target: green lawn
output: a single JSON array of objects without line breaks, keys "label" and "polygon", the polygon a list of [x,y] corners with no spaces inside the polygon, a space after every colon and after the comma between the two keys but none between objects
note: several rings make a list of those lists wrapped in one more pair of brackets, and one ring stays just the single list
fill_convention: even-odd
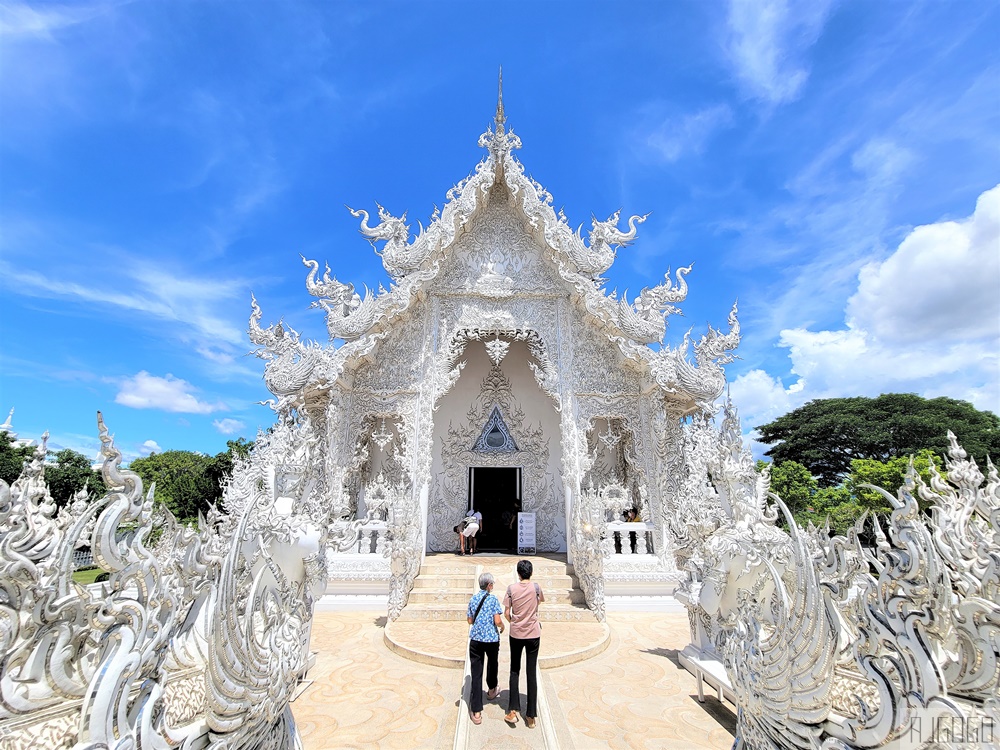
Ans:
[{"label": "green lawn", "polygon": [[100,568],[92,568],[94,569],[80,570],[73,573],[73,580],[78,583],[84,585],[92,583],[99,574],[103,572]]}]

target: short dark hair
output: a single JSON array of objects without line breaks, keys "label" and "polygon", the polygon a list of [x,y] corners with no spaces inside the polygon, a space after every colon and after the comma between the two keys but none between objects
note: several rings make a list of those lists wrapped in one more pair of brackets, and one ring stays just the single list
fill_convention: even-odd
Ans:
[{"label": "short dark hair", "polygon": [[528,560],[520,560],[517,564],[516,568],[518,575],[522,580],[526,580],[530,579],[533,571],[532,563]]}]

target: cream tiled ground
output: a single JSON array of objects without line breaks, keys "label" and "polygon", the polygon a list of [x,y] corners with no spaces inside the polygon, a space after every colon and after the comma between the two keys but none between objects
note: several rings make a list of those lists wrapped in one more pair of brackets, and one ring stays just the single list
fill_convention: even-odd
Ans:
[{"label": "cream tiled ground", "polygon": [[[605,748],[679,749],[721,749],[731,747],[735,720],[733,712],[709,697],[703,705],[696,701],[694,679],[676,663],[674,653],[688,642],[686,614],[609,613],[612,643],[605,652],[590,660],[564,667],[543,670],[541,684],[552,712],[560,721],[560,744],[579,750]],[[316,614],[311,645],[319,657],[308,677],[314,681],[292,704],[306,750],[331,750],[335,748],[451,748],[464,679],[461,670],[422,665],[391,653],[383,643],[384,618],[381,613],[326,613]],[[529,736],[522,722],[512,731],[498,719],[506,703],[506,690],[499,703],[486,704],[484,724],[471,730],[493,740],[469,744],[493,748],[538,746],[537,729]],[[502,653],[500,683],[506,689],[507,661]],[[542,652],[547,648],[543,631]]]},{"label": "cream tiled ground", "polygon": [[312,647],[317,653],[317,662],[307,677],[314,681],[293,703],[292,707],[306,750],[331,750],[335,748],[450,748],[453,740],[462,673],[458,670],[427,666],[403,658],[389,651],[383,642],[384,613],[318,613],[313,622]]},{"label": "cream tiled ground", "polygon": [[713,698],[706,698],[705,705],[697,702],[695,679],[676,662],[675,651],[683,648],[689,641],[687,614],[629,613],[612,613],[607,616],[612,635],[611,644],[605,652],[585,662],[543,671],[543,681],[550,681],[553,689],[548,694],[549,702],[560,710],[567,720],[575,748],[658,749],[731,748],[735,729],[735,716],[728,706],[722,706]]}]

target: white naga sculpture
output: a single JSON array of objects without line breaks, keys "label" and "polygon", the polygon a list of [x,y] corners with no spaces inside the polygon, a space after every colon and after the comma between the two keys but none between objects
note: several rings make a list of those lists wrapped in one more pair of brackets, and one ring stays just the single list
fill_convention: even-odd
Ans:
[{"label": "white naga sculpture", "polygon": [[[154,508],[152,487],[146,494],[139,476],[120,467],[121,457],[98,414],[107,495],[97,498],[78,497],[59,513],[44,483],[45,440],[13,486],[0,482],[0,745],[5,748],[287,748],[299,745],[288,703],[296,682],[306,668],[313,599],[325,586],[325,533],[309,497],[310,487],[286,481],[287,468],[269,463],[277,443],[294,444],[296,437],[280,426],[270,437],[261,436],[249,459],[238,459],[225,494],[226,513],[215,513],[195,529],[179,525],[161,505]],[[96,563],[111,576],[106,584],[79,585],[73,581],[73,551],[78,546],[90,546]],[[155,545],[149,541],[155,524],[161,534]]]},{"label": "white naga sculpture", "polygon": [[[738,706],[738,748],[844,748],[997,747],[1000,742],[1000,478],[990,462],[985,477],[952,436],[946,479],[933,470],[929,487],[912,468],[896,495],[879,490],[894,507],[887,520],[871,519],[875,548],[863,547],[861,539],[868,526],[862,517],[847,537],[831,536],[828,529],[800,528],[776,495],[769,509],[767,474],[758,477],[740,441],[736,413],[728,405],[721,435],[705,419],[692,425],[688,435],[686,490],[683,511],[674,528],[689,577],[681,593],[691,618],[692,641],[680,658],[693,672],[711,672],[710,662],[721,663]],[[778,509],[787,524],[787,533],[775,524]],[[917,499],[929,506],[930,515],[921,512]]]}]

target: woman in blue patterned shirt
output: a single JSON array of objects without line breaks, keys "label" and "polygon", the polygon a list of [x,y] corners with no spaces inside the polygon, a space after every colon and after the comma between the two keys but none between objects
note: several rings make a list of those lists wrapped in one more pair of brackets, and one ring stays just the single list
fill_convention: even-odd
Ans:
[{"label": "woman in blue patterned shirt", "polygon": [[489,691],[487,698],[494,701],[499,695],[498,672],[498,663],[500,635],[504,630],[501,605],[495,596],[491,594],[494,584],[494,575],[485,571],[479,578],[480,591],[471,598],[467,612],[467,621],[471,625],[469,650],[471,674],[471,682],[469,703],[471,720],[474,724],[481,725],[483,705],[482,686],[484,656],[487,662],[486,680]]}]

